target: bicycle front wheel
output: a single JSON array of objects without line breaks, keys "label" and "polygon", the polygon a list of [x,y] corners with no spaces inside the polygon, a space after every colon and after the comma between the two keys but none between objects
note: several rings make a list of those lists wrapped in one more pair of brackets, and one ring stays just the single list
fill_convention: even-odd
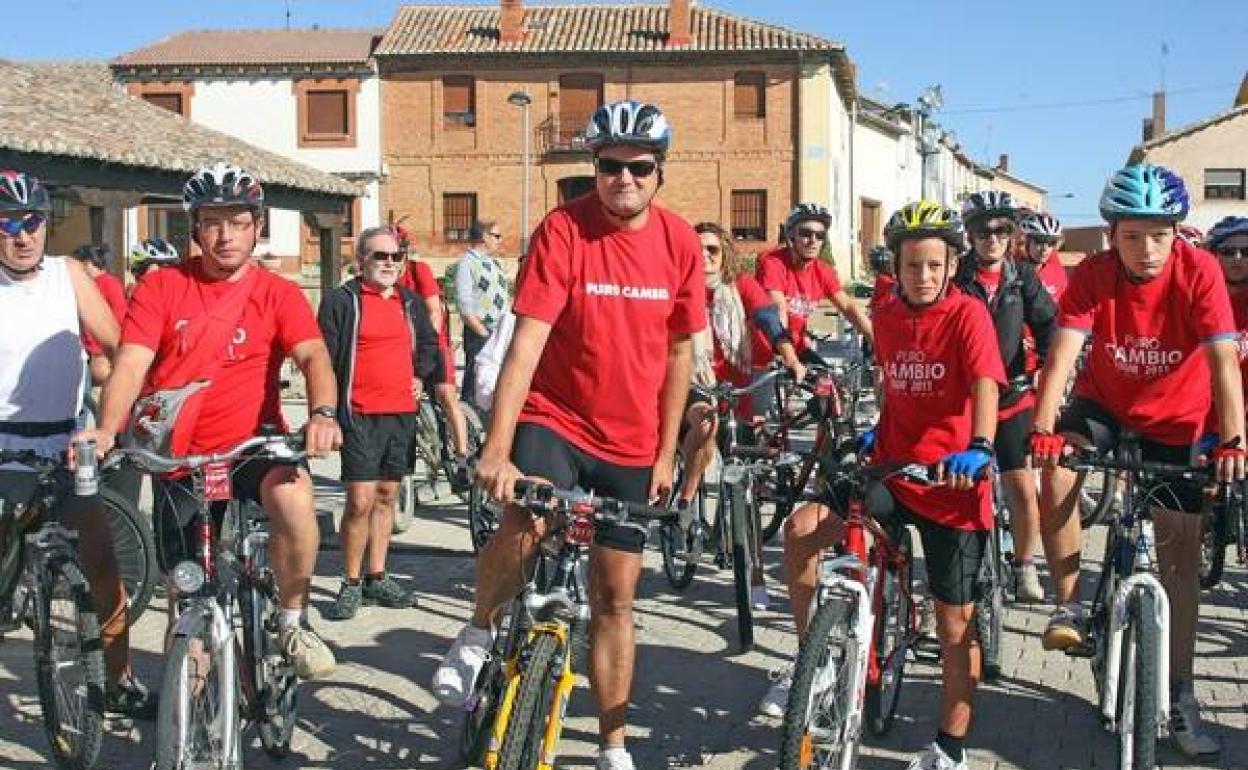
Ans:
[{"label": "bicycle front wheel", "polygon": [[[683,530],[677,522],[664,523],[659,530],[660,546],[665,577],[674,590],[684,591],[692,582],[702,555],[704,534],[703,527],[705,500],[701,483],[689,503],[689,514],[692,518],[689,528]],[[684,465],[683,460],[678,457],[678,471],[674,488],[678,491],[683,488],[688,470]]]},{"label": "bicycle front wheel", "polygon": [[[240,584],[238,595],[240,617],[244,626],[242,670],[248,683],[252,702],[248,711],[256,724],[262,748],[274,759],[282,759],[289,755],[298,716],[298,679],[295,669],[281,652],[276,636],[276,617],[277,607],[271,588],[254,583],[252,575]],[[253,551],[253,574],[259,574],[267,565],[267,549],[262,547]]]},{"label": "bicycle front wheel", "polygon": [[720,504],[727,506],[731,530],[731,544],[735,601],[737,612],[737,626],[741,652],[747,652],[753,647],[754,639],[753,609],[751,601],[751,570],[753,559],[752,540],[749,519],[753,513],[749,511],[744,489],[739,484],[725,484]]},{"label": "bicycle front wheel", "polygon": [[36,581],[35,629],[35,657],[37,685],[45,729],[56,766],[68,770],[84,770],[94,765],[102,743],[106,673],[99,635],[99,624],[92,605],[86,580],[77,564],[67,561],[49,561]]},{"label": "bicycle front wheel", "polygon": [[[499,770],[537,770],[540,759],[553,766],[555,745],[549,746],[549,753],[543,751],[543,745],[546,740],[550,719],[563,720],[562,707],[556,710],[554,704],[558,682],[562,672],[564,651],[558,639],[551,634],[543,633],[538,636],[529,652],[528,662],[521,674],[521,680],[505,733],[498,766]],[[559,737],[557,729],[553,737],[556,745]]]},{"label": "bicycle front wheel", "polygon": [[188,634],[175,636],[167,654],[160,697],[155,770],[188,770],[201,767],[220,767],[234,761],[233,748],[227,744],[226,722],[234,723],[238,715],[226,711],[227,694],[234,685],[234,679],[212,646],[211,615],[203,614]]},{"label": "bicycle front wheel", "polygon": [[853,601],[843,596],[836,596],[819,607],[811,621],[795,662],[792,684],[783,722],[779,761],[779,770],[806,770],[810,768],[847,770],[854,766],[859,747],[860,732],[848,720],[860,693],[853,686],[852,645]]},{"label": "bicycle front wheel", "polygon": [[1119,767],[1134,770],[1153,770],[1156,766],[1156,745],[1158,734],[1157,665],[1160,631],[1156,618],[1156,597],[1149,591],[1139,591],[1134,595],[1130,624],[1125,632],[1118,688],[1119,692],[1118,720],[1119,732]]},{"label": "bicycle front wheel", "polygon": [[133,502],[113,489],[101,486],[100,496],[109,525],[112,542],[123,584],[127,593],[129,623],[134,624],[147,608],[158,581],[159,570],[156,558],[154,540],[150,522],[135,506]]}]

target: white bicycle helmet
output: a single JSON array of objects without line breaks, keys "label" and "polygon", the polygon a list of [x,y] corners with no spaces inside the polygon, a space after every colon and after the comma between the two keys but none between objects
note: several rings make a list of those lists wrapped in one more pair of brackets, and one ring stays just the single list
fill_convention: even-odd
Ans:
[{"label": "white bicycle helmet", "polygon": [[1022,219],[1019,224],[1020,229],[1024,236],[1033,241],[1045,243],[1055,243],[1062,237],[1062,227],[1060,221],[1051,215],[1040,212],[1031,212]]},{"label": "white bicycle helmet", "polygon": [[14,213],[37,212],[48,214],[51,210],[51,204],[47,190],[38,178],[27,173],[11,170],[2,170],[0,174],[0,213]]},{"label": "white bicycle helmet", "polygon": [[149,267],[171,265],[180,262],[180,255],[175,246],[161,238],[157,237],[147,239],[133,247],[130,253],[130,269],[136,276],[141,276]]},{"label": "white bicycle helmet", "polygon": [[595,154],[604,147],[625,145],[640,147],[652,151],[661,156],[666,152],[670,144],[671,128],[666,118],[658,107],[634,100],[622,100],[602,105],[594,113],[585,130],[585,143]]},{"label": "white bicycle helmet", "polygon": [[201,168],[188,179],[183,188],[183,204],[185,209],[193,212],[204,206],[220,207],[229,206],[244,206],[258,211],[264,207],[264,193],[260,183],[253,175],[239,167],[222,161]]}]

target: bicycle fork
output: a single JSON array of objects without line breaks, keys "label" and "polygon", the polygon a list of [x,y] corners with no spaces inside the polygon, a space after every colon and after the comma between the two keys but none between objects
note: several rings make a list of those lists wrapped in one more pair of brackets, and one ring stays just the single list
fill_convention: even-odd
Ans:
[{"label": "bicycle fork", "polygon": [[[811,619],[819,606],[827,601],[827,594],[841,595],[851,601],[853,609],[846,652],[849,658],[845,667],[851,678],[845,691],[852,695],[847,707],[842,736],[818,734],[822,731],[811,722],[819,695],[835,688],[836,667],[832,665],[825,666],[818,672],[812,691],[816,694],[806,706],[805,724],[811,725],[812,738],[819,741],[840,743],[857,740],[861,733],[863,714],[862,696],[867,685],[870,659],[869,649],[874,627],[874,618],[869,592],[864,584],[844,573],[861,573],[865,567],[857,555],[849,554],[826,560],[820,567],[819,588],[810,610]],[[842,770],[851,770],[852,752],[845,752]]]},{"label": "bicycle fork", "polygon": [[1125,646],[1134,645],[1133,641],[1123,641],[1132,619],[1132,599],[1137,591],[1153,594],[1156,610],[1153,617],[1137,617],[1136,622],[1157,624],[1159,632],[1155,666],[1158,674],[1156,678],[1158,717],[1158,725],[1168,724],[1170,706],[1169,693],[1170,610],[1167,596],[1159,580],[1151,573],[1136,573],[1124,579],[1116,589],[1109,612],[1109,624],[1104,678],[1102,715],[1111,731],[1118,733],[1133,730],[1133,709],[1124,709],[1122,720],[1117,719],[1120,686],[1132,688],[1133,682],[1119,682],[1121,663],[1124,655],[1135,656],[1137,651],[1132,647],[1124,650]]},{"label": "bicycle fork", "polygon": [[[219,726],[224,756],[228,758],[224,767],[228,770],[241,767],[241,743],[239,739],[236,668],[236,656],[232,620],[214,599],[201,599],[179,614],[172,630],[172,636],[190,637],[201,623],[206,623],[210,631],[209,638],[211,648],[205,651],[219,671],[223,685],[220,689]],[[178,683],[178,697],[180,703],[189,703],[191,682],[185,675]],[[184,717],[177,726],[177,730],[184,731],[190,726]],[[179,736],[179,745],[186,746],[189,742],[186,733]]]},{"label": "bicycle fork", "polygon": [[[548,723],[544,726],[538,758],[538,770],[553,770],[556,752],[569,700],[575,684],[575,676],[571,668],[570,636],[568,626],[559,622],[536,623],[529,633],[528,639],[521,649],[531,649],[536,639],[543,634],[553,635],[560,640],[560,647],[563,651],[560,673],[551,692],[553,700]],[[521,666],[520,656],[518,655],[506,663],[507,685],[499,705],[498,713],[492,726],[484,764],[485,770],[496,770],[524,671]]]}]

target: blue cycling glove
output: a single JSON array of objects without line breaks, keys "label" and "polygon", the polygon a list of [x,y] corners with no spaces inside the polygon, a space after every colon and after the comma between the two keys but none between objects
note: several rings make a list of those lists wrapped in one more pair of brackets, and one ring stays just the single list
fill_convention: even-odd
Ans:
[{"label": "blue cycling glove", "polygon": [[991,444],[984,439],[977,438],[972,440],[967,449],[949,456],[944,459],[946,476],[965,476],[976,480],[982,471],[993,462],[994,456]]},{"label": "blue cycling glove", "polygon": [[1210,457],[1214,451],[1220,444],[1220,438],[1218,433],[1214,432],[1203,434],[1198,442],[1197,447],[1198,455],[1206,457]]},{"label": "blue cycling glove", "polygon": [[876,430],[872,428],[859,435],[857,446],[860,454],[868,454],[873,450],[876,437]]}]

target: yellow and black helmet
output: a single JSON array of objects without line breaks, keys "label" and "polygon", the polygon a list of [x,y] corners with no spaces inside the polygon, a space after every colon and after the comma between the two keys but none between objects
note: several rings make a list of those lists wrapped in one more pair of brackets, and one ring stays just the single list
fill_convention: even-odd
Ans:
[{"label": "yellow and black helmet", "polygon": [[930,200],[922,200],[906,204],[891,216],[884,229],[885,238],[889,249],[895,254],[900,254],[900,247],[903,240],[931,237],[938,237],[944,240],[959,253],[965,250],[965,230],[962,219],[957,211]]}]

